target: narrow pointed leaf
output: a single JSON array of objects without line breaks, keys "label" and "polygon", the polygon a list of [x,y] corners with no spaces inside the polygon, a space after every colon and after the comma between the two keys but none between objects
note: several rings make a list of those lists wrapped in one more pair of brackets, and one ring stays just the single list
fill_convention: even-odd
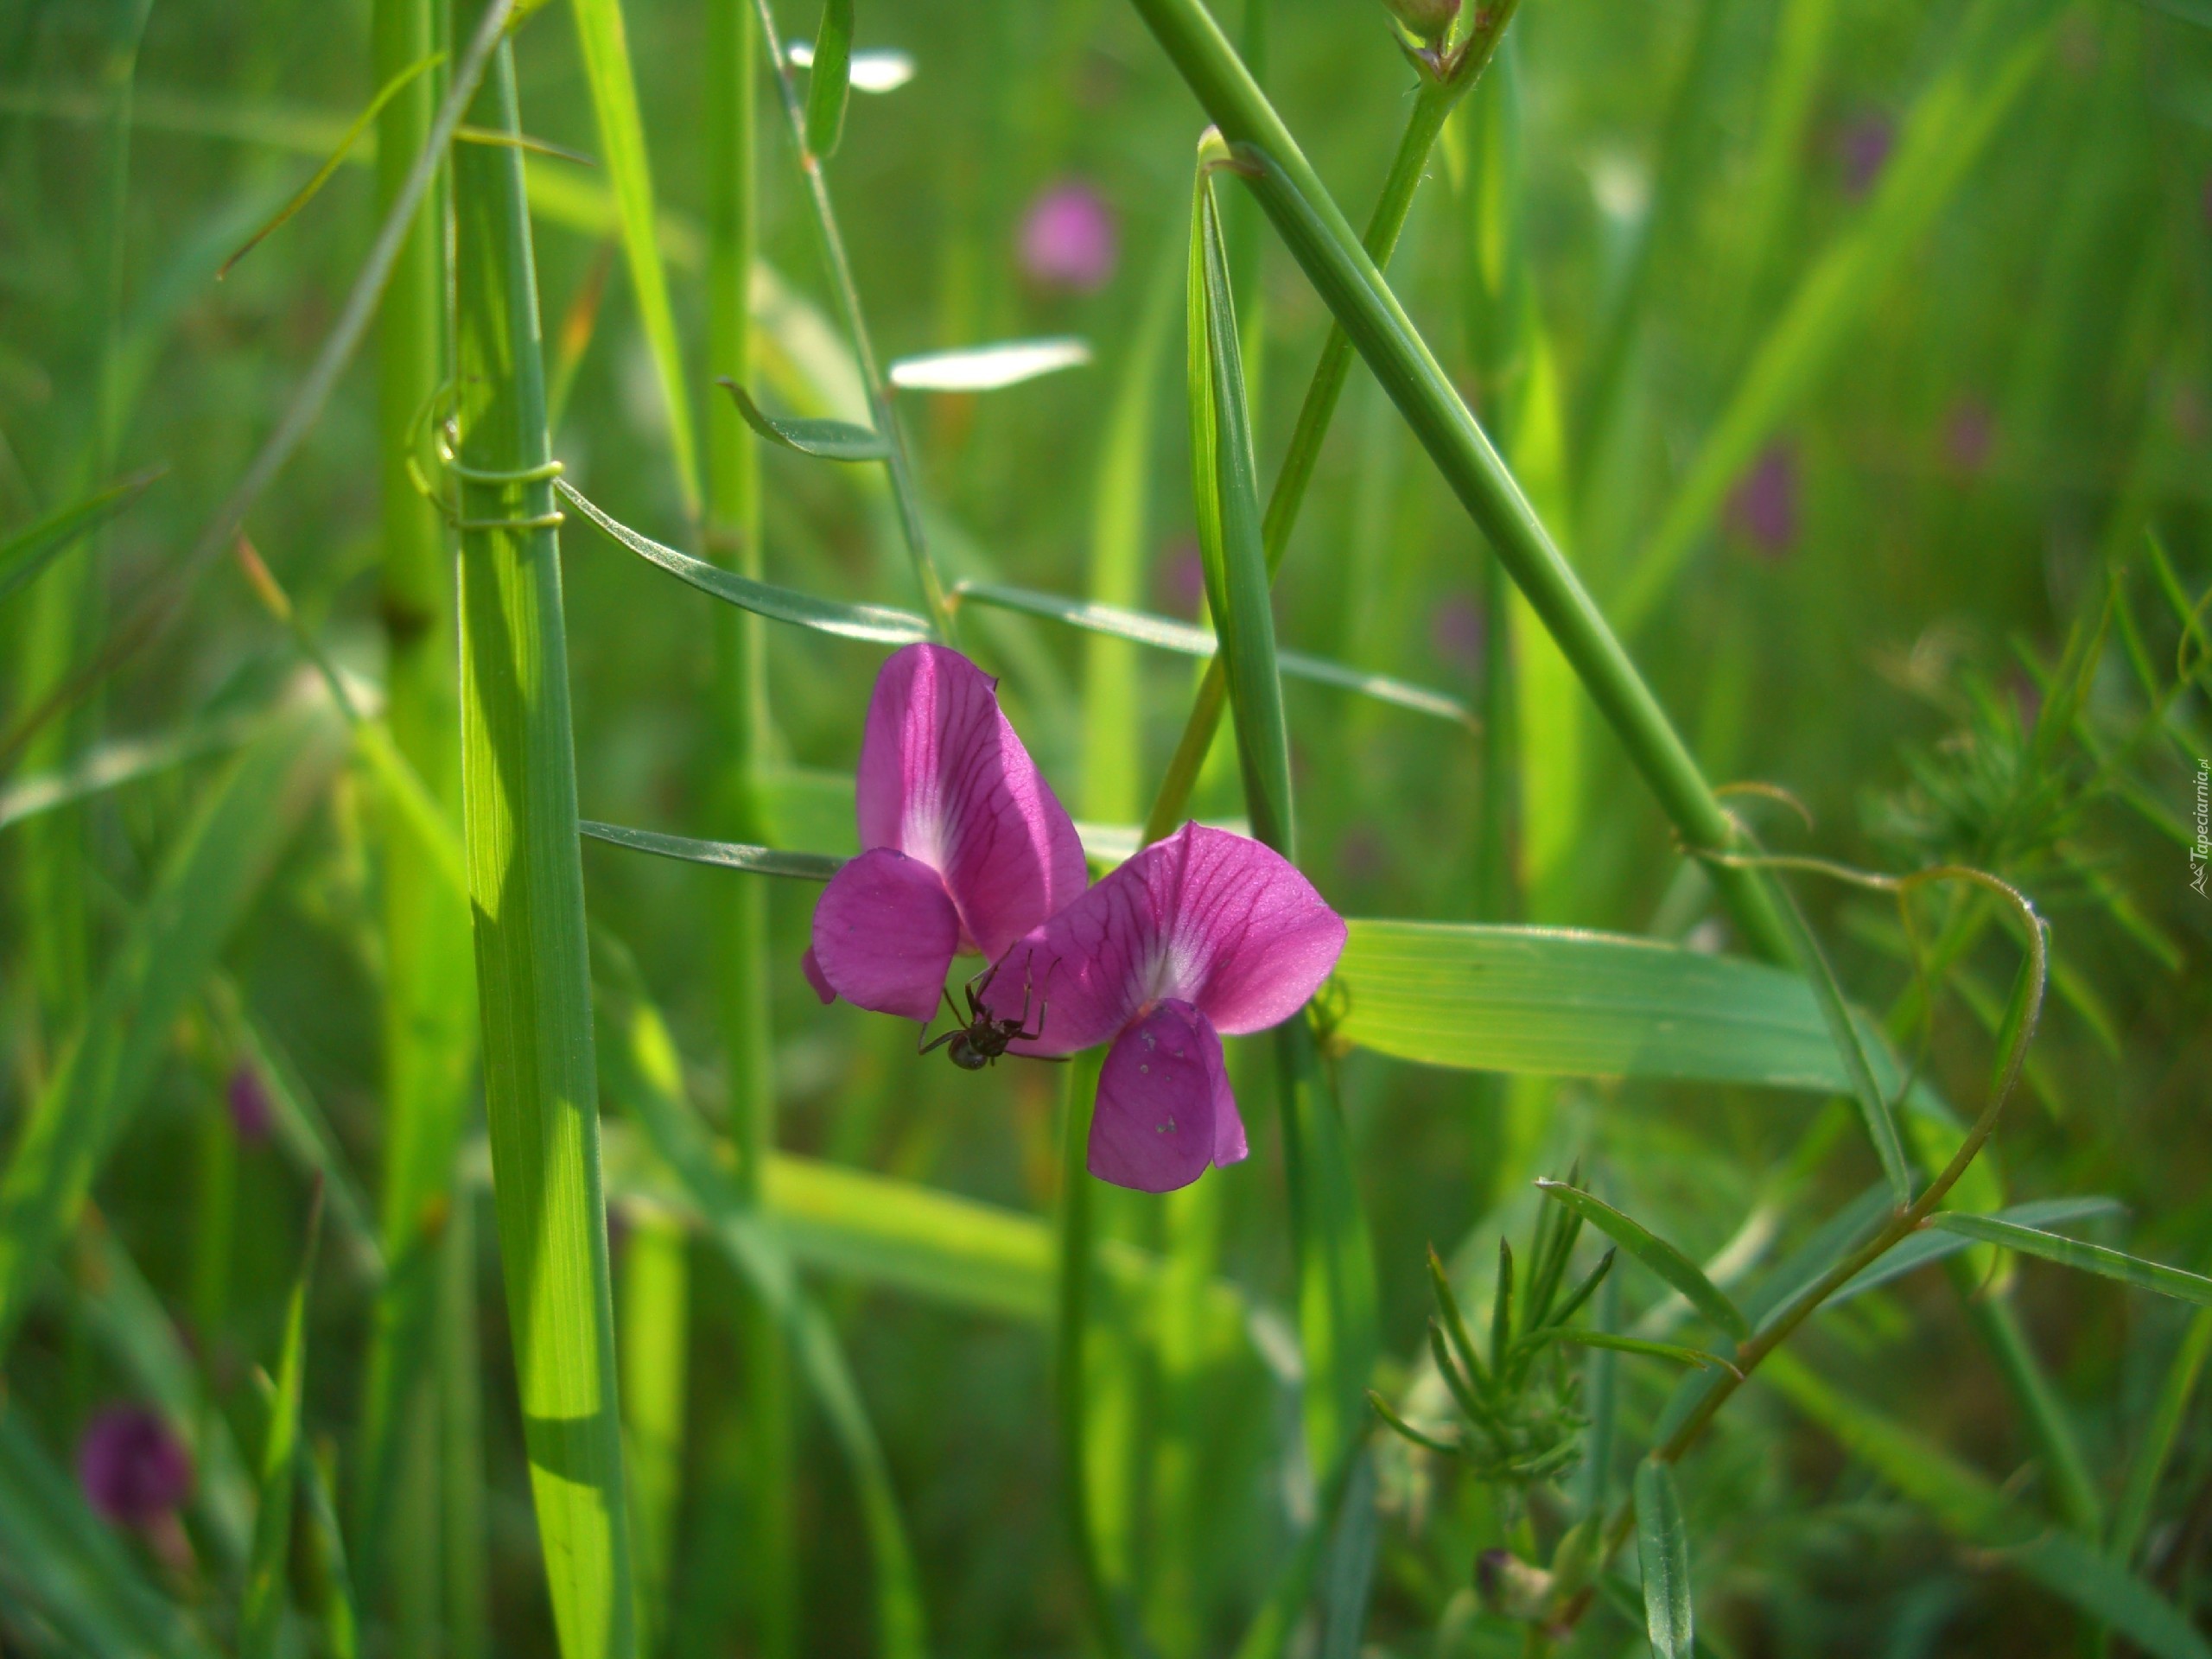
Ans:
[{"label": "narrow pointed leaf", "polygon": [[765,617],[835,636],[879,644],[900,645],[932,637],[925,620],[916,614],[884,607],[839,602],[759,582],[655,542],[613,519],[563,481],[559,493],[602,531],[629,550],[709,595]]},{"label": "narrow pointed leaf", "polygon": [[[902,50],[887,48],[858,50],[851,54],[849,80],[853,91],[878,95],[895,91],[912,79],[917,69],[912,55]],[[794,67],[810,69],[814,60],[814,43],[802,39],[787,42],[785,54]]]},{"label": "narrow pointed leaf", "polygon": [[1750,1334],[1750,1326],[1740,1309],[1685,1254],[1621,1211],[1589,1193],[1560,1182],[1541,1179],[1535,1185],[1547,1196],[1575,1211],[1686,1297],[1708,1320],[1739,1341]]},{"label": "narrow pointed leaf", "polygon": [[[1908,1236],[1838,1289],[1823,1306],[1831,1306],[1900,1278],[1919,1268],[1969,1249],[1973,1241],[1960,1233],[1929,1227]],[[1994,1218],[2039,1229],[2120,1212],[2125,1206],[2111,1197],[2092,1196],[2028,1202],[1996,1212]]]},{"label": "narrow pointed leaf", "polygon": [[763,411],[742,387],[726,378],[720,382],[728,391],[747,423],[763,438],[780,447],[817,458],[845,462],[888,461],[891,453],[888,442],[879,433],[868,428],[835,419],[771,416]]},{"label": "narrow pointed leaf", "polygon": [[1978,1242],[1999,1245],[2198,1306],[2212,1306],[2212,1278],[2152,1262],[2120,1251],[1992,1216],[1945,1211],[1931,1218],[1934,1226]]},{"label": "narrow pointed leaf", "polygon": [[297,1486],[301,1404],[306,1361],[306,1306],[321,1232],[323,1193],[318,1186],[309,1215],[302,1257],[287,1302],[278,1367],[269,1399],[268,1418],[258,1468],[258,1497],[252,1548],[240,1619],[240,1659],[271,1659],[278,1652],[283,1622],[294,1498]]},{"label": "narrow pointed leaf", "polygon": [[1638,1466],[1635,1480],[1638,1561],[1641,1571],[1647,1630],[1656,1659],[1692,1659],[1694,1649],[1688,1535],[1671,1465],[1648,1459]]},{"label": "narrow pointed leaf", "polygon": [[905,390],[975,392],[1007,388],[1065,369],[1090,365],[1094,357],[1089,342],[1073,336],[1003,342],[899,359],[888,365],[887,377],[892,385]]},{"label": "narrow pointed leaf", "polygon": [[828,881],[846,861],[821,854],[785,851],[743,844],[705,841],[584,820],[578,824],[582,836],[652,855],[727,868],[821,882]]},{"label": "narrow pointed leaf", "polygon": [[810,59],[809,86],[805,115],[806,149],[817,161],[825,161],[834,155],[840,143],[849,87],[855,15],[854,0],[824,0],[823,12]]},{"label": "narrow pointed leaf", "polygon": [[55,510],[0,541],[0,603],[31,582],[100,524],[124,511],[168,469],[159,466],[130,476],[71,505]]},{"label": "narrow pointed leaf", "polygon": [[1533,1340],[1540,1344],[1557,1341],[1586,1348],[1599,1349],[1662,1359],[1703,1370],[1726,1371],[1740,1376],[1744,1374],[1732,1361],[1708,1351],[1686,1345],[1643,1339],[1582,1328],[1554,1326],[1539,1332]]}]

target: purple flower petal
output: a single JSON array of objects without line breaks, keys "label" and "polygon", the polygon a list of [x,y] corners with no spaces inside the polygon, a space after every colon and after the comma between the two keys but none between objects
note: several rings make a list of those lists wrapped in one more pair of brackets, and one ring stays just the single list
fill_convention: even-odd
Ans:
[{"label": "purple flower petal", "polygon": [[856,818],[862,847],[895,849],[939,873],[958,912],[959,944],[995,960],[1010,944],[1083,892],[1088,874],[1075,827],[998,706],[995,682],[955,650],[918,643],[893,654],[879,675],[869,707],[858,773]]},{"label": "purple flower petal", "polygon": [[1270,1027],[1296,1013],[1332,969],[1347,937],[1344,924],[1295,868],[1262,843],[1225,831],[1188,823],[1176,835],[1140,852],[1007,952],[982,999],[1001,1018],[1020,1012],[1026,980],[1045,1001],[1042,1037],[1016,1052],[1066,1054],[1112,1038],[1154,1002],[1173,998],[1192,1003],[1221,1034],[1240,1034]]},{"label": "purple flower petal", "polygon": [[960,941],[959,918],[938,874],[927,865],[890,849],[875,849],[848,862],[830,882],[812,917],[811,981],[865,1009],[926,1021],[936,1011],[947,970]]},{"label": "purple flower petal", "polygon": [[1022,267],[1033,280],[1046,286],[1086,293],[1102,287],[1111,277],[1118,261],[1118,231],[1114,212],[1096,188],[1080,180],[1059,183],[1036,197],[1025,216],[1020,232],[1019,250]]},{"label": "purple flower petal", "polygon": [[89,1505],[110,1522],[143,1527],[179,1507],[190,1490],[194,1475],[188,1452],[160,1416],[137,1406],[116,1406],[101,1412],[88,1427],[79,1445],[77,1472]]},{"label": "purple flower petal", "polygon": [[828,1005],[836,1001],[836,991],[825,975],[810,943],[801,958],[802,970],[810,987],[814,989],[822,1003]]},{"label": "purple flower petal", "polygon": [[[1088,1141],[1087,1166],[1092,1174],[1112,1184],[1149,1192],[1162,1192],[1187,1185],[1217,1161],[1220,1107],[1229,1094],[1219,1039],[1212,1027],[1188,1003],[1171,999],[1161,1002],[1119,1036],[1104,1061]],[[1242,1123],[1234,1136],[1241,1154]]]}]

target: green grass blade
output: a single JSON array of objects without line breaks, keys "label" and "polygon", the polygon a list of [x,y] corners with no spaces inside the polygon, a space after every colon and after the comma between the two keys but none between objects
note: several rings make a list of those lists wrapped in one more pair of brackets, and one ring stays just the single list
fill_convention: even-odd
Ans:
[{"label": "green grass blade", "polygon": [[[597,1094],[566,649],[531,238],[519,152],[466,145],[452,155],[462,529],[460,588],[463,793],[482,1027],[483,1071],[502,1264],[540,1541],[561,1649],[566,1659],[632,1659],[636,1634],[605,1217],[600,1179]],[[474,124],[510,134],[518,130],[512,56],[504,44],[469,110]],[[474,26],[478,11],[456,6],[455,30]]]},{"label": "green grass blade", "polygon": [[0,1342],[15,1329],[40,1270],[48,1262],[161,1065],[175,1021],[207,972],[312,798],[335,767],[338,734],[327,720],[296,715],[254,742],[207,786],[109,965],[80,1028],[23,1119],[0,1181]]},{"label": "green grass blade", "polygon": [[260,715],[248,714],[189,722],[165,735],[107,740],[52,771],[16,777],[0,789],[0,830],[158,774],[208,754],[236,748],[267,723]]},{"label": "green grass blade", "polygon": [[321,1233],[323,1194],[318,1187],[309,1217],[301,1263],[287,1301],[277,1370],[270,1394],[257,1479],[258,1494],[252,1547],[240,1616],[239,1659],[272,1659],[279,1652],[287,1604],[285,1590],[291,1553],[294,1499],[298,1483],[302,1397],[306,1362],[306,1311]]},{"label": "green grass blade", "polygon": [[1945,1211],[1930,1218],[1934,1226],[1972,1240],[2007,1248],[2145,1290],[2200,1306],[2212,1306],[2212,1278],[2158,1263],[2114,1249],[1993,1216]]},{"label": "green grass blade", "polygon": [[[954,584],[950,595],[956,603],[970,602],[1060,622],[1083,631],[1194,658],[1210,659],[1216,654],[1216,638],[1208,629],[1095,600],[1073,600],[1001,584],[963,580]],[[1467,727],[1474,725],[1473,715],[1464,702],[1440,692],[1388,676],[1367,673],[1327,659],[1291,651],[1277,651],[1277,666],[1283,675],[1340,688],[1392,705]]]},{"label": "green grass blade", "polygon": [[854,0],[826,0],[809,61],[809,84],[804,124],[805,149],[815,162],[823,162],[834,156],[841,138],[849,89],[855,16]]},{"label": "green grass blade", "polygon": [[1088,341],[1070,336],[1006,341],[912,356],[892,361],[887,371],[889,384],[902,390],[952,392],[976,392],[1004,389],[1071,368],[1090,365],[1094,357]]},{"label": "green grass blade", "polygon": [[1638,1465],[1635,1478],[1638,1561],[1642,1577],[1647,1631],[1655,1659],[1691,1659],[1694,1650],[1688,1535],[1671,1465],[1649,1458]]},{"label": "green grass blade", "polygon": [[660,1623],[657,1611],[665,1605],[683,1483],[690,1293],[688,1242],[683,1228],[669,1215],[632,1210],[620,1260],[617,1300],[621,1349],[623,1406],[637,1538],[643,1644],[649,1649]]},{"label": "green grass blade", "polygon": [[785,448],[816,458],[847,462],[887,460],[890,453],[888,441],[880,433],[851,423],[825,418],[778,417],[766,415],[742,386],[727,378],[722,382],[747,423],[761,437]]},{"label": "green grass blade", "polygon": [[[1829,1306],[1891,1282],[1923,1267],[1967,1250],[1974,1242],[1961,1234],[1929,1228],[1907,1237],[1836,1291],[1825,1305]],[[1996,1212],[1997,1218],[2039,1228],[2120,1213],[2124,1208],[2117,1199],[2101,1196],[2029,1201]]]},{"label": "green grass blade", "polygon": [[1740,1309],[1681,1251],[1618,1210],[1592,1195],[1561,1182],[1539,1179],[1535,1186],[1547,1197],[1559,1202],[1608,1236],[1679,1293],[1718,1328],[1740,1341],[1750,1335],[1751,1326]]},{"label": "green grass blade", "polygon": [[811,853],[791,852],[734,843],[709,842],[588,821],[580,821],[580,833],[593,839],[653,855],[727,868],[826,883],[843,864],[844,859]]},{"label": "green grass blade", "polygon": [[2130,1567],[2142,1544],[2162,1480],[2212,1346],[2212,1313],[2200,1313],[2190,1319],[2163,1380],[2139,1444],[2129,1465],[2126,1485],[2113,1518],[2107,1554],[2120,1566]]},{"label": "green grass blade", "polygon": [[302,1581],[302,1611],[317,1624],[328,1659],[357,1659],[359,1645],[358,1617],[329,1477],[321,1459],[311,1449],[298,1459],[301,1488],[299,1497],[306,1509],[307,1523],[299,1573]]},{"label": "green grass blade", "polygon": [[1757,1376],[1891,1484],[1933,1514],[1953,1534],[1993,1552],[1994,1559],[2119,1632],[2158,1659],[2212,1659],[2212,1647],[2174,1605],[2083,1540],[2015,1511],[1998,1486],[1936,1445],[1832,1386],[1783,1348],[1767,1356]]},{"label": "green grass blade", "polygon": [[11,1605],[35,1611],[86,1659],[213,1659],[216,1651],[181,1611],[155,1589],[118,1537],[91,1514],[68,1475],[38,1446],[22,1408],[0,1408],[0,1630],[12,1626]]},{"label": "green grass blade", "polygon": [[0,603],[36,578],[57,559],[81,541],[92,531],[124,511],[168,469],[159,466],[127,477],[80,501],[49,513],[0,542]]},{"label": "green grass blade", "polygon": [[883,607],[840,602],[762,582],[656,543],[613,519],[563,482],[560,494],[620,544],[699,590],[758,615],[841,638],[896,645],[932,638],[925,620],[913,613]]},{"label": "green grass blade", "polygon": [[416,80],[445,60],[442,51],[428,54],[397,69],[381,86],[370,102],[340,137],[334,151],[295,195],[226,259],[215,274],[218,281],[226,279],[234,267],[259,244],[304,208],[346,159],[350,150],[385,109]]},{"label": "green grass blade", "polygon": [[668,446],[685,518],[696,523],[702,511],[702,492],[692,409],[655,226],[654,193],[620,0],[570,0],[608,180],[618,208],[626,257],[645,339],[655,365],[668,423]]}]

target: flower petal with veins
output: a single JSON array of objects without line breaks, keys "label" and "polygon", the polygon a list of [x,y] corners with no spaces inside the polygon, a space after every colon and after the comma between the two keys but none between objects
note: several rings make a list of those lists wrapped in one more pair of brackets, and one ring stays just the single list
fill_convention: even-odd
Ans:
[{"label": "flower petal with veins", "polygon": [[932,1017],[961,935],[960,918],[938,874],[927,864],[887,848],[865,852],[842,868],[826,888],[814,912],[809,977],[819,992],[823,983],[862,1008],[925,1021]]},{"label": "flower petal with veins", "polygon": [[1261,842],[1226,831],[1187,823],[1176,835],[1141,851],[1008,950],[982,1000],[999,1017],[1018,1013],[1025,981],[1034,985],[1046,1005],[1042,1036],[1014,1052],[1052,1055],[1069,1053],[1113,1038],[1152,1003],[1172,998],[1190,1003],[1222,1034],[1243,1034],[1272,1027],[1295,1014],[1332,970],[1347,938],[1344,922],[1294,866]]},{"label": "flower petal with veins", "polygon": [[1161,1193],[1189,1185],[1216,1161],[1219,1108],[1229,1095],[1218,1037],[1198,1012],[1185,1001],[1164,1001],[1120,1035],[1104,1061],[1087,1144],[1087,1166],[1092,1174],[1117,1185]]},{"label": "flower petal with veins", "polygon": [[859,763],[856,798],[861,845],[896,849],[938,871],[958,912],[961,945],[996,960],[1008,946],[1080,893],[1088,880],[1083,850],[1072,823],[999,707],[995,682],[957,651],[920,642],[904,647],[886,661],[872,693]]}]

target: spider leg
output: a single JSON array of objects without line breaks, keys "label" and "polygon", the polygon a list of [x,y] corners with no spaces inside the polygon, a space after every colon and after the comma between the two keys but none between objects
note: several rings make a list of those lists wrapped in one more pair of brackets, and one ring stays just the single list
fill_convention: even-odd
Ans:
[{"label": "spider leg", "polygon": [[928,1030],[928,1021],[924,1021],[917,1039],[917,1054],[925,1054],[956,1033],[957,1028],[964,1028],[965,1022],[962,1022],[958,1010],[952,1002],[948,990],[941,987],[941,995],[945,1007],[956,1020],[956,1032],[948,1033],[935,1042],[925,1043]]},{"label": "spider leg", "polygon": [[918,1044],[917,1055],[925,1055],[949,1043],[966,1032],[967,1027],[957,1026],[925,1045]]},{"label": "spider leg", "polygon": [[[1044,1034],[1048,1003],[1040,1001],[1038,1006],[1038,1027],[1033,1031],[1020,1028],[1009,1034],[1008,1040],[1038,1040]],[[1026,1027],[1028,1010],[1027,994],[1021,1026]]]}]

